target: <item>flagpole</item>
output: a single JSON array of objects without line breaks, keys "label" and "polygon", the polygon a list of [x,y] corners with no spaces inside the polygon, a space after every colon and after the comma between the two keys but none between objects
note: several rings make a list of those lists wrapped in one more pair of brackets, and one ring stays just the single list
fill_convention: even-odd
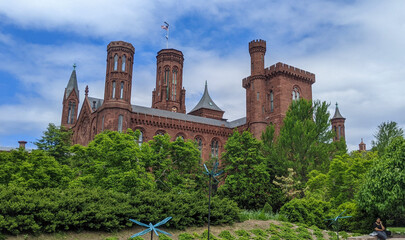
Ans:
[{"label": "flagpole", "polygon": [[169,27],[168,25],[167,32],[167,38],[166,36],[167,40],[167,48],[168,50],[169,36]]}]

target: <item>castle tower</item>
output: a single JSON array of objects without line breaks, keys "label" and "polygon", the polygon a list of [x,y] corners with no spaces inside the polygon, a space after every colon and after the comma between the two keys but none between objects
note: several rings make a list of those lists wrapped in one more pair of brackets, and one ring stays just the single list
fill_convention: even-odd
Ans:
[{"label": "castle tower", "polygon": [[76,71],[75,72],[76,65],[73,65],[73,70],[66,88],[65,88],[63,100],[63,107],[62,112],[61,125],[67,128],[70,128],[74,126],[76,122],[79,102],[79,93],[77,80]]},{"label": "castle tower", "polygon": [[199,116],[203,117],[216,119],[220,120],[224,119],[221,117],[223,117],[224,111],[219,108],[214,102],[211,98],[208,92],[207,80],[205,83],[205,89],[202,97],[196,106],[188,113],[191,115]]},{"label": "castle tower", "polygon": [[332,129],[335,133],[334,141],[340,141],[341,139],[345,140],[345,119],[340,113],[337,102],[336,105],[335,113],[332,119],[331,118]]},{"label": "castle tower", "polygon": [[252,133],[256,138],[260,138],[261,134],[266,128],[267,124],[265,117],[266,88],[266,82],[264,64],[264,57],[266,50],[266,41],[262,40],[254,40],[249,43],[249,51],[251,59],[251,75],[247,79],[243,81],[243,86],[246,90],[246,120],[249,128]]},{"label": "castle tower", "polygon": [[361,143],[359,145],[359,151],[361,152],[362,151],[366,151],[366,145],[363,141],[363,137],[361,140]]},{"label": "castle tower", "polygon": [[186,113],[185,98],[185,90],[182,85],[183,69],[183,64],[184,58],[182,52],[178,50],[174,49],[164,49],[159,51],[156,58],[157,58],[156,86],[152,93],[152,108],[155,108],[170,111],[182,113]]},{"label": "castle tower", "polygon": [[131,109],[131,94],[132,82],[133,60],[135,49],[131,44],[126,42],[120,41],[114,41],[107,45],[107,57],[106,78],[105,82],[104,107],[119,107],[124,108]]}]

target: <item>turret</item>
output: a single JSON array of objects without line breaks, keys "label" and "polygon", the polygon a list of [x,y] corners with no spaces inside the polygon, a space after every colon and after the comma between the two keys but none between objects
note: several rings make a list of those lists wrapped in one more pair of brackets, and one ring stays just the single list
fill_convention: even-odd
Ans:
[{"label": "turret", "polygon": [[129,43],[121,41],[112,41],[107,47],[107,62],[106,73],[105,88],[104,101],[105,107],[113,106],[118,107],[126,108],[130,109],[131,92],[132,84],[133,59],[135,51],[135,48]]},{"label": "turret", "polygon": [[345,140],[345,119],[340,113],[337,102],[336,104],[335,113],[332,119],[331,118],[332,130],[333,130],[335,134],[334,141],[340,141],[341,139]]},{"label": "turret", "polygon": [[62,104],[63,104],[62,114],[61,125],[67,128],[70,128],[74,126],[76,122],[79,102],[79,93],[77,80],[76,71],[75,72],[76,65],[74,63],[73,68],[74,68],[72,72],[68,83],[66,88],[65,88],[63,100]]},{"label": "turret", "polygon": [[183,70],[183,66],[184,58],[182,52],[178,50],[174,49],[164,49],[159,51],[156,57],[157,59],[156,85],[155,89],[152,93],[152,108],[162,109],[169,111],[184,113],[186,112],[185,101],[185,90],[182,84]]},{"label": "turret", "polygon": [[249,51],[251,59],[251,75],[247,79],[243,81],[243,87],[246,88],[246,99],[247,123],[251,131],[256,138],[260,138],[261,134],[266,128],[267,124],[265,117],[266,89],[266,82],[264,64],[264,58],[266,50],[266,41],[262,40],[254,40],[249,43]]}]

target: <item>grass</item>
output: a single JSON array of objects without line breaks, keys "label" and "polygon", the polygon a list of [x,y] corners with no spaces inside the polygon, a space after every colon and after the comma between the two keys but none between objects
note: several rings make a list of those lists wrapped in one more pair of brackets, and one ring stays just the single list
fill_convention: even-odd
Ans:
[{"label": "grass", "polygon": [[251,210],[244,210],[240,212],[240,217],[242,221],[251,220],[264,220],[262,221],[271,220],[282,220],[282,216],[280,214],[276,213],[269,213],[261,211],[255,210],[257,211]]},{"label": "grass", "polygon": [[405,232],[405,227],[388,227],[388,230],[392,232],[394,234],[403,234],[404,236]]},{"label": "grass", "polygon": [[[335,233],[322,230],[314,226],[309,228],[303,224],[297,225],[291,223],[272,220],[260,221],[262,220],[249,220],[244,222],[221,226],[211,226],[210,239],[215,240],[332,240]],[[57,234],[45,234],[38,236],[9,236],[9,240],[37,239],[46,240],[128,240],[131,235],[144,229],[140,227],[132,227],[115,233],[95,232],[83,232],[79,233],[65,232]],[[173,234],[172,238],[164,235],[154,236],[153,240],[206,240],[208,236],[207,226],[202,227],[191,227],[184,231],[169,229],[162,229]],[[150,239],[150,234],[141,236],[131,240],[146,240]],[[342,232],[340,235],[344,235]]]}]

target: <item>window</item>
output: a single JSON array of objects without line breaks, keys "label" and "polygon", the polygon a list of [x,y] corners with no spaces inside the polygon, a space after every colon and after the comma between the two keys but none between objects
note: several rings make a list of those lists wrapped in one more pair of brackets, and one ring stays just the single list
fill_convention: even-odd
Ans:
[{"label": "window", "polygon": [[169,76],[169,69],[166,69],[164,75],[164,84],[168,84]]},{"label": "window", "polygon": [[124,86],[124,82],[121,82],[120,95],[120,99],[123,99],[123,92]]},{"label": "window", "polygon": [[123,115],[119,115],[118,122],[118,131],[121,132],[122,132],[123,122]]},{"label": "window", "polygon": [[259,91],[258,93],[257,91],[257,101],[259,101],[260,95]]},{"label": "window", "polygon": [[274,95],[272,90],[270,93],[270,111],[273,112],[274,110]]},{"label": "window", "polygon": [[138,140],[139,141],[137,141],[139,146],[141,146],[143,142],[143,133],[139,128],[140,134]]},{"label": "window", "polygon": [[167,84],[166,89],[166,100],[169,100],[169,92],[170,94],[169,87],[169,76],[170,72],[169,69],[166,69],[165,71],[164,80],[164,84]]},{"label": "window", "polygon": [[177,107],[173,106],[175,107],[172,107],[172,112],[177,112]]},{"label": "window", "polygon": [[218,157],[219,147],[218,148],[219,144],[218,146],[218,141],[219,140],[213,139],[211,143],[211,153],[212,157]]},{"label": "window", "polygon": [[112,97],[114,100],[115,97],[116,83],[114,80],[112,83]]},{"label": "window", "polygon": [[117,71],[118,65],[118,56],[119,55],[115,54],[114,59],[114,71]]},{"label": "window", "polygon": [[68,112],[67,123],[69,124],[71,116],[71,111],[72,105],[71,107],[72,103],[72,102],[69,101],[68,108]]},{"label": "window", "polygon": [[300,96],[300,95],[299,91],[297,87],[294,87],[293,91],[292,92],[292,100],[299,100]]},{"label": "window", "polygon": [[342,138],[341,137],[341,126],[338,126],[338,139]]},{"label": "window", "polygon": [[103,114],[102,121],[102,131],[104,131],[104,116]]},{"label": "window", "polygon": [[163,130],[159,130],[154,134],[156,135],[154,136],[159,135],[163,136],[165,133]]},{"label": "window", "polygon": [[196,137],[195,141],[197,142],[198,148],[200,152],[200,157],[202,157],[202,138],[198,136],[199,137]]},{"label": "window", "polygon": [[174,101],[176,100],[176,96],[177,82],[177,69],[174,69],[173,71],[172,86],[172,100]]},{"label": "window", "polygon": [[74,122],[75,105],[75,102],[73,102],[69,101],[68,114],[67,123],[69,124],[73,124]]},{"label": "window", "polygon": [[126,57],[124,54],[122,57],[122,69],[120,69],[124,72],[125,72],[126,62]]},{"label": "window", "polygon": [[254,82],[252,80],[252,90],[254,90]]}]

